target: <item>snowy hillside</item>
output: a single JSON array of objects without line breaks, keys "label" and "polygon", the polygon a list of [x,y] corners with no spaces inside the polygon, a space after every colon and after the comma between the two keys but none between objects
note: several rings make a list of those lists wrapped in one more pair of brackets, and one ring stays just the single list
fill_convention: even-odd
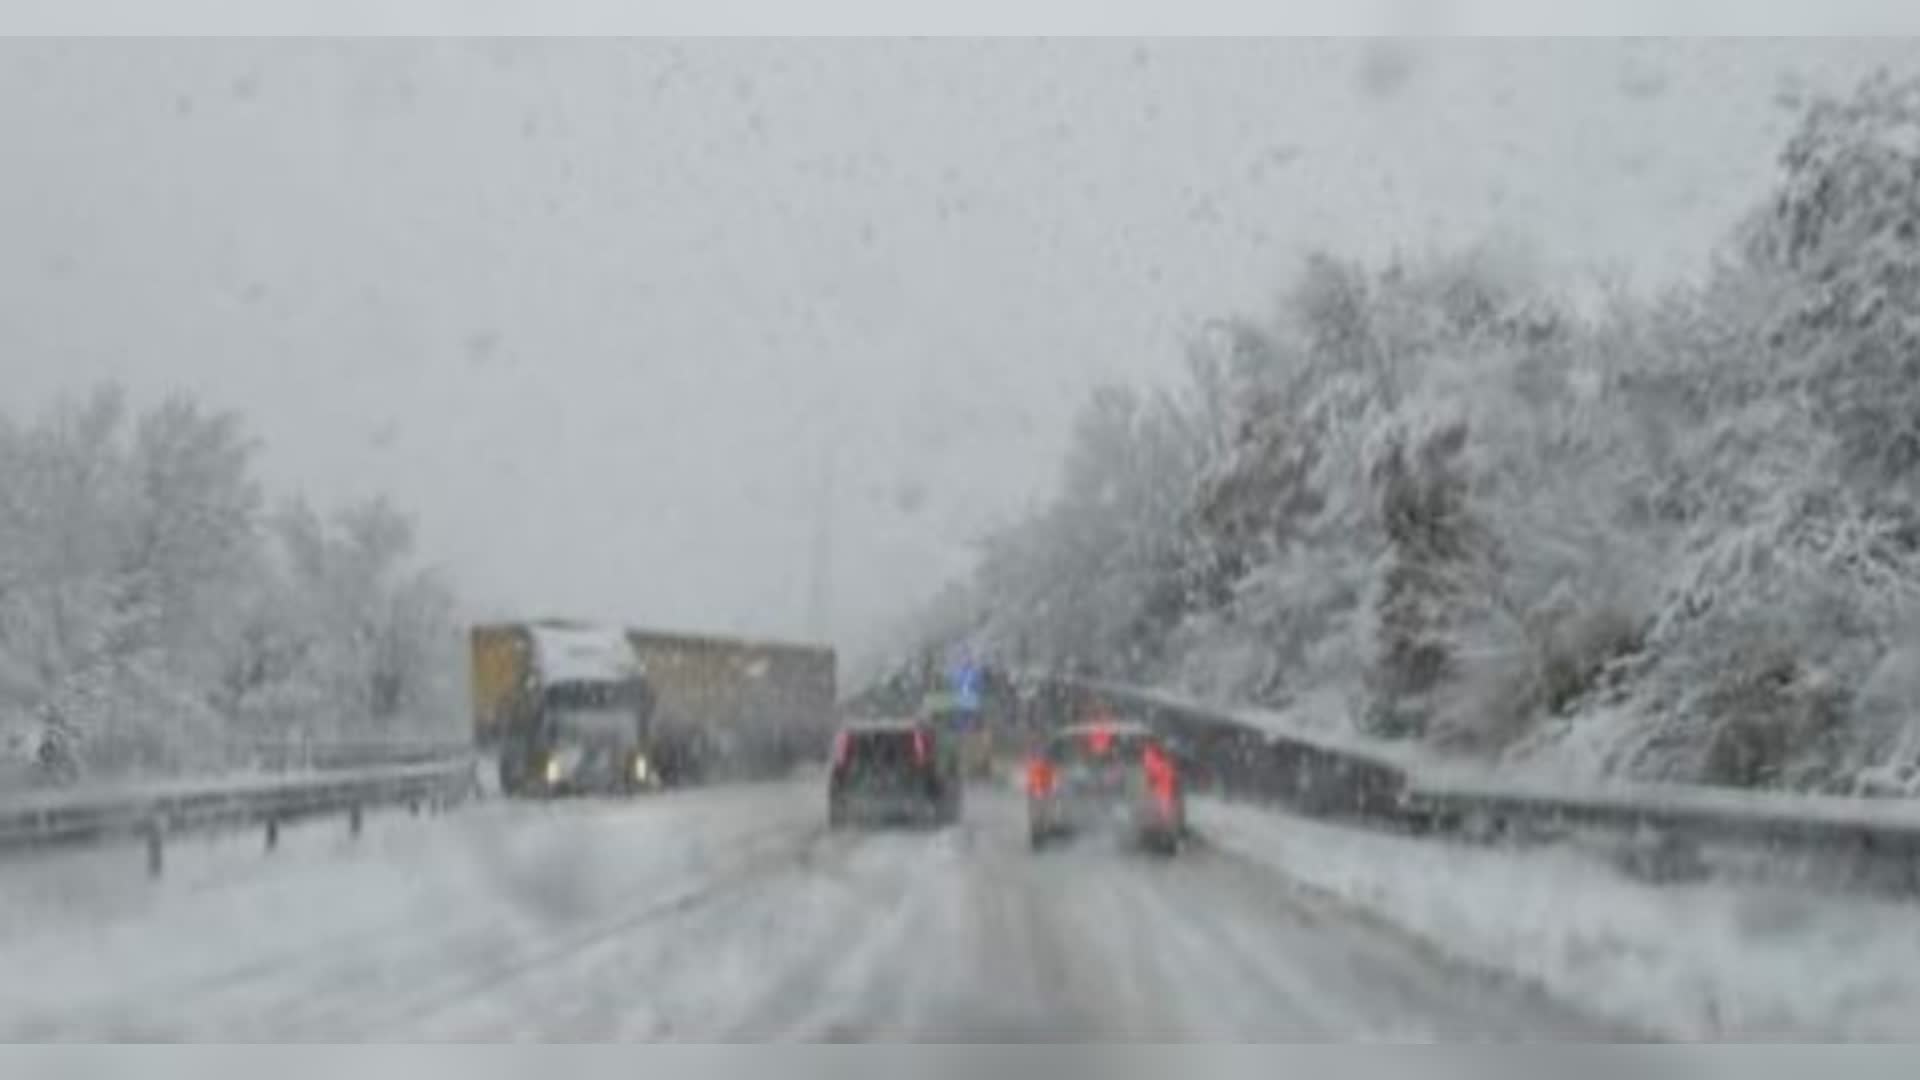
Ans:
[{"label": "snowy hillside", "polygon": [[1524,258],[1503,247],[1375,267],[1326,254],[1307,261],[1270,317],[1227,320],[1192,344],[1179,388],[1147,394],[1116,386],[1097,393],[1081,412],[1057,497],[1031,518],[991,538],[970,587],[947,595],[925,625],[1030,663],[1077,664],[1129,682],[1164,682],[1223,699],[1276,707],[1305,698],[1348,702],[1345,723],[1377,737],[1415,739],[1455,752],[1663,779],[1828,790],[1907,788],[1920,742],[1913,591],[1920,582],[1920,118],[1920,83],[1875,77],[1844,99],[1806,103],[1767,192],[1728,241],[1705,282],[1648,300],[1548,294]]},{"label": "snowy hillside", "polygon": [[[210,769],[243,764],[244,746],[264,740],[334,740],[450,734],[455,639],[449,594],[435,578],[411,566],[411,521],[382,502],[366,503],[325,518],[299,501],[270,509],[254,477],[254,444],[237,418],[177,399],[137,413],[118,389],[106,388],[22,423],[0,418],[0,726],[11,758],[31,757],[48,739],[72,749],[82,771],[99,774]],[[2,774],[14,782],[29,774],[17,760]]]}]

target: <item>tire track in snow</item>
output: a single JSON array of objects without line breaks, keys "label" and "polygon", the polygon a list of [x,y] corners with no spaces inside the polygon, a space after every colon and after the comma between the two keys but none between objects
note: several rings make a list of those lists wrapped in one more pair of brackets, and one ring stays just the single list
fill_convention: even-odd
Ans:
[{"label": "tire track in snow", "polygon": [[921,937],[916,924],[924,920],[926,891],[950,884],[957,861],[973,843],[973,825],[963,821],[960,825],[935,832],[876,831],[851,834],[854,853],[836,890],[849,902],[830,915],[808,946],[789,956],[785,969],[726,1030],[728,1039],[760,1041],[865,1041],[872,1030],[891,1026],[915,963],[933,942]]},{"label": "tire track in snow", "polygon": [[[170,944],[153,929],[142,935],[121,934],[92,961],[102,969],[146,974],[132,987],[117,980],[75,984],[46,999],[45,1013],[14,1017],[6,1025],[18,1038],[96,1040],[115,1032],[147,1040],[283,1040],[294,1037],[363,1039],[382,1028],[382,1013],[416,999],[430,987],[469,978],[479,959],[497,966],[500,958],[543,945],[603,911],[631,881],[636,903],[651,897],[684,900],[690,867],[709,878],[701,848],[719,848],[713,873],[767,848],[787,850],[812,827],[795,823],[781,794],[707,792],[643,804],[519,808],[475,832],[435,830],[427,849],[330,856],[291,863],[262,862],[258,888],[226,897],[175,897],[155,913],[168,924],[189,926],[192,940]],[[219,900],[237,916],[263,901],[285,911],[287,898],[321,886],[380,892],[312,893],[288,915],[315,912],[305,932],[298,920],[265,936],[240,929],[232,942],[211,936],[216,923],[178,900]],[[572,883],[581,887],[572,910],[528,910],[539,898],[527,890],[556,868],[552,855],[592,870],[610,851],[623,858],[617,872]],[[667,840],[660,875],[632,862],[629,848],[650,853],[657,840]],[[413,858],[420,869],[410,882],[407,861]]]},{"label": "tire track in snow", "polygon": [[703,894],[700,900],[657,913],[657,918],[634,919],[567,953],[545,957],[497,985],[480,1002],[448,1000],[437,1015],[416,1017],[408,1029],[410,1038],[492,1039],[532,1026],[540,1040],[587,1041],[703,1039],[783,966],[782,951],[815,938],[791,934],[793,907],[809,884],[834,878],[856,850],[822,824],[808,827],[806,842],[757,863]]},{"label": "tire track in snow", "polygon": [[[1018,795],[980,791],[960,826],[931,832],[828,832],[812,784],[756,794],[689,800],[671,815],[640,814],[518,832],[467,866],[461,853],[441,850],[409,889],[406,864],[348,876],[348,910],[310,922],[315,936],[288,949],[281,934],[257,936],[195,963],[167,962],[192,977],[152,980],[132,995],[69,987],[48,999],[68,1030],[169,1039],[142,1017],[193,1015],[198,1039],[917,1040],[1008,1042],[1217,1039],[1620,1038],[1622,1033],[1543,1000],[1529,987],[1466,967],[1295,882],[1280,867],[1206,837],[1172,860],[1113,850],[1098,841],[1030,854]],[[569,866],[588,872],[544,905],[523,891]],[[218,921],[206,912],[172,910],[168,925],[197,931]],[[150,941],[137,950],[104,952],[103,961],[173,954]],[[298,875],[268,891],[277,896],[308,882]],[[393,898],[356,890],[399,888]]]},{"label": "tire track in snow", "polygon": [[[397,999],[385,998],[378,1003],[379,1016],[366,1018],[365,1024],[349,1024],[360,1006],[354,1004],[290,1025],[293,1032],[338,1031],[344,1026],[361,1033],[356,1039],[377,1039],[387,1036],[414,1040],[413,1032],[438,1016],[476,999],[509,997],[520,1002],[525,996],[507,994],[512,984],[548,977],[585,953],[660,923],[668,922],[755,886],[825,834],[824,826],[783,825],[751,833],[735,859],[706,873],[694,883],[642,902],[639,908],[574,927],[528,948],[513,949],[500,959],[473,965]],[[464,956],[501,944],[497,937],[472,939],[450,950]],[[349,994],[332,995],[336,1003],[352,1001]],[[430,955],[449,951],[442,946],[423,950]],[[477,1037],[499,1038],[497,1030]]]}]

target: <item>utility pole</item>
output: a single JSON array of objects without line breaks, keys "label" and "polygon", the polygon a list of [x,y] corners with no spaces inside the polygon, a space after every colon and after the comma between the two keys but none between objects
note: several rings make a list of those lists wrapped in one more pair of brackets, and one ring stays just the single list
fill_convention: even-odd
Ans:
[{"label": "utility pole", "polygon": [[833,443],[830,437],[823,449],[816,500],[807,614],[809,634],[815,641],[826,641],[831,634],[830,617],[833,558],[833,518],[835,456]]}]

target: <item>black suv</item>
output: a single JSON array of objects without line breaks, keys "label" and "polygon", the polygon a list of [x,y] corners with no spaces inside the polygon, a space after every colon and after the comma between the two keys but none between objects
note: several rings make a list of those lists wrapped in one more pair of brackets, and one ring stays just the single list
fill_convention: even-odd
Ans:
[{"label": "black suv", "polygon": [[866,822],[929,822],[943,826],[959,820],[963,788],[956,758],[931,725],[915,721],[850,723],[835,734],[829,780],[829,825],[835,828]]}]

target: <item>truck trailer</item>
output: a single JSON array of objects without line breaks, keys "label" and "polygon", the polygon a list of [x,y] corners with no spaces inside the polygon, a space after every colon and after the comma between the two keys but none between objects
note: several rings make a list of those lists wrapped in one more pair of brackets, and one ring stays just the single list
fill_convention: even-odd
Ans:
[{"label": "truck trailer", "polygon": [[654,727],[664,769],[683,780],[764,778],[782,774],[801,761],[826,759],[836,719],[836,653],[828,647],[630,628],[627,638],[645,666],[658,697]]}]

